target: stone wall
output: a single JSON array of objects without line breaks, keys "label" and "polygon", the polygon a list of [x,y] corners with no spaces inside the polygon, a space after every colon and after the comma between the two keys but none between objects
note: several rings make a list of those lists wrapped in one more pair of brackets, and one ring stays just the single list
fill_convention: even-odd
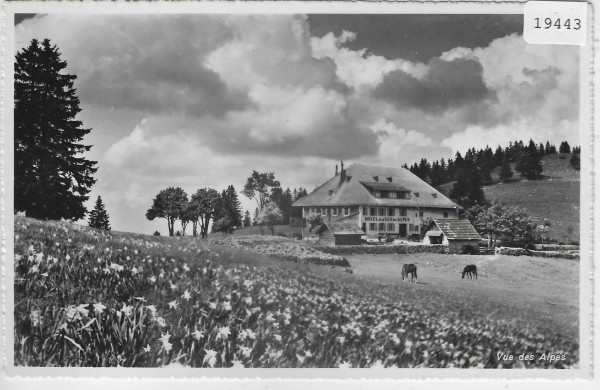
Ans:
[{"label": "stone wall", "polygon": [[530,256],[553,258],[579,259],[579,255],[577,254],[563,252],[551,251],[537,251],[529,250],[521,248],[503,247],[499,247],[495,248],[495,255]]},{"label": "stone wall", "polygon": [[323,247],[314,247],[317,249],[325,253],[339,255],[364,254],[401,254],[424,253],[447,253],[447,246],[441,245],[343,245],[345,246]]}]

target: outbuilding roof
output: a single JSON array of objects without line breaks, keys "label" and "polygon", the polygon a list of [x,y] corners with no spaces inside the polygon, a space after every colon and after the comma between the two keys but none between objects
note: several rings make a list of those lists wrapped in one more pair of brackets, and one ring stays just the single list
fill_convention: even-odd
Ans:
[{"label": "outbuilding roof", "polygon": [[468,220],[454,219],[434,219],[434,222],[449,240],[454,239],[479,239],[481,238],[473,226]]},{"label": "outbuilding roof", "polygon": [[[356,163],[350,166],[318,187],[311,193],[292,204],[297,207],[312,206],[316,207],[337,206],[371,206],[394,207],[422,207],[459,208],[456,204],[441,193],[405,168],[363,164]],[[372,184],[376,182],[379,188],[390,191],[411,191],[411,196],[407,198],[376,198],[368,188],[374,189]]]},{"label": "outbuilding roof", "polygon": [[328,229],[335,235],[363,235],[366,233],[354,223],[345,223],[336,222],[332,223],[325,223],[317,229],[317,233],[319,233],[324,229]]}]

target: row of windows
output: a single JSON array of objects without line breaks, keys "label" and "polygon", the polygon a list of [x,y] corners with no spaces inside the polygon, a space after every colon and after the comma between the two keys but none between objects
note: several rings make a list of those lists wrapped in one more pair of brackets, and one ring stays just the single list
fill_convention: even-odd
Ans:
[{"label": "row of windows", "polygon": [[[349,216],[351,213],[356,211],[349,207],[344,207],[342,208],[332,208],[331,210],[331,214],[332,216],[336,216],[340,215]],[[309,209],[311,214],[315,214],[319,213],[325,217],[328,213],[328,208],[313,208]]]},{"label": "row of windows", "polygon": [[410,192],[396,191],[385,191],[375,190],[374,192],[373,190],[373,195],[378,198],[390,198],[394,199],[398,198],[401,199],[405,199],[410,198]]},{"label": "row of windows", "polygon": [[[369,223],[369,230],[372,231],[380,231],[397,232],[399,229],[395,224],[391,223]],[[419,225],[411,224],[409,224],[408,229],[409,231],[414,232],[418,232],[419,230]]]},{"label": "row of windows", "polygon": [[[396,216],[396,208],[391,208],[363,207],[363,216]],[[336,216],[341,215],[348,216],[357,210],[349,207],[344,207],[342,208],[331,208],[331,216]],[[328,213],[328,208],[316,208],[312,207],[314,208],[308,209],[311,214],[315,214],[319,213],[325,217]],[[407,209],[399,208],[397,216],[407,216]],[[424,212],[419,210],[415,215],[415,217],[424,217]],[[448,218],[448,212],[444,211],[443,214],[443,218]]]},{"label": "row of windows", "polygon": [[[363,216],[396,216],[396,208],[387,208],[363,207]],[[407,216],[407,210],[401,207],[398,211],[398,216]]]}]

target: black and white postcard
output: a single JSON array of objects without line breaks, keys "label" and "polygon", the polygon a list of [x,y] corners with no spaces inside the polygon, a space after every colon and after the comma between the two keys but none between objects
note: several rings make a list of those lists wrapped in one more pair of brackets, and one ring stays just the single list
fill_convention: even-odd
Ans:
[{"label": "black and white postcard", "polygon": [[[584,5],[570,14],[523,10],[525,3],[265,2],[22,2],[3,4],[2,164],[2,371],[7,388],[42,386],[45,379],[72,377],[69,387],[99,378],[131,378],[118,385],[172,385],[169,378],[186,381],[185,386],[219,386],[217,380],[253,379],[248,386],[267,386],[270,380],[336,379],[343,386],[366,386],[365,379],[385,379],[388,386],[425,386],[434,379],[460,380],[460,387],[503,386],[502,377],[524,388],[535,378],[550,386],[593,386],[598,326],[593,297],[598,298],[594,175],[598,153],[593,131],[592,8]],[[580,34],[562,41],[550,34]]]}]

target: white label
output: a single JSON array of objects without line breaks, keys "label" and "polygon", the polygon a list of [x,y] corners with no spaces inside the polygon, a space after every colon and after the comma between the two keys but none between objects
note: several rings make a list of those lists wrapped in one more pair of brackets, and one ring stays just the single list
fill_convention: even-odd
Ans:
[{"label": "white label", "polygon": [[551,44],[586,45],[587,39],[587,28],[588,24],[587,13],[588,4],[584,2],[533,1],[530,1],[525,4],[524,11],[524,28],[523,35],[526,42],[536,44]]}]

